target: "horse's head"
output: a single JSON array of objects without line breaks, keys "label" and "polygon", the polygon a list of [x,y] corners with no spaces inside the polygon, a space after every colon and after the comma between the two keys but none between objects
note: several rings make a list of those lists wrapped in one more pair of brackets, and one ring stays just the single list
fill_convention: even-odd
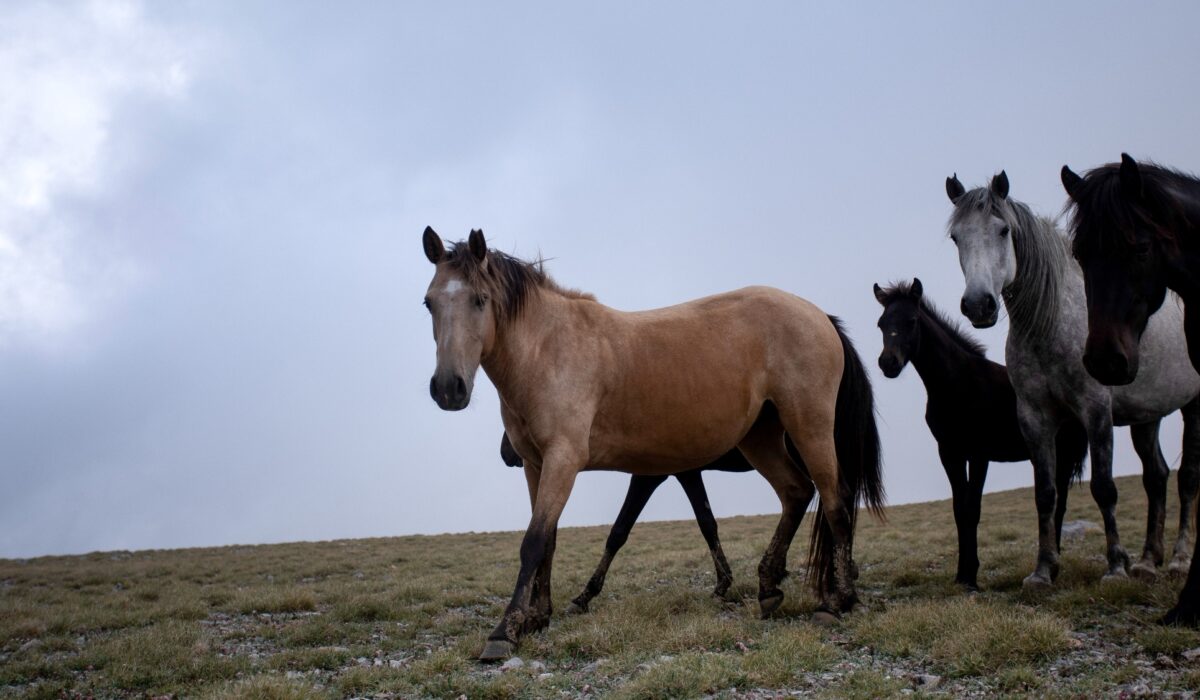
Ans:
[{"label": "horse's head", "polygon": [[472,230],[466,244],[460,242],[447,251],[441,238],[428,226],[423,233],[423,245],[426,256],[436,267],[424,301],[432,317],[434,338],[437,344],[437,366],[430,383],[430,394],[441,409],[448,410],[462,410],[469,403],[476,373],[483,357],[492,348],[496,331],[496,317],[491,308],[492,302],[488,281],[489,253],[482,230]]},{"label": "horse's head", "polygon": [[1073,237],[1072,250],[1083,271],[1088,311],[1088,334],[1083,361],[1089,373],[1100,382],[1110,385],[1123,385],[1134,381],[1138,368],[1138,346],[1150,316],[1162,305],[1166,293],[1164,240],[1157,229],[1156,199],[1146,191],[1138,164],[1126,154],[1122,154],[1122,162],[1101,167],[1081,177],[1064,165],[1061,174],[1063,184],[1071,200]]},{"label": "horse's head", "polygon": [[875,297],[884,308],[877,324],[883,334],[883,348],[878,360],[879,367],[887,378],[894,378],[898,376],[917,351],[920,343],[920,331],[919,316],[923,288],[919,279],[915,278],[911,285],[899,284],[884,290],[877,284],[873,285]]},{"label": "horse's head", "polygon": [[946,180],[946,190],[955,208],[950,220],[949,233],[957,248],[966,286],[960,306],[962,312],[976,328],[989,328],[997,322],[1002,295],[1005,288],[1015,280],[1017,273],[1017,259],[1011,233],[1012,219],[1007,214],[1007,200],[1009,183],[1006,173],[1002,171],[992,179],[988,188],[977,188],[967,193],[956,175]]}]

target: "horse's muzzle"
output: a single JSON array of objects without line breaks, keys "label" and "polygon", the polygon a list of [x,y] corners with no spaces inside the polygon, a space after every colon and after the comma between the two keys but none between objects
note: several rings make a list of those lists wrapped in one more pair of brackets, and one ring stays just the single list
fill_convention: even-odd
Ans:
[{"label": "horse's muzzle", "polygon": [[898,377],[902,370],[905,363],[900,360],[893,354],[885,353],[881,354],[878,360],[878,364],[882,372],[889,379]]},{"label": "horse's muzzle", "polygon": [[989,328],[995,325],[998,319],[999,304],[993,294],[988,293],[976,296],[963,296],[960,305],[961,312],[971,323],[976,328]]},{"label": "horse's muzzle", "polygon": [[1137,359],[1135,355],[1131,360],[1125,353],[1115,350],[1102,350],[1088,349],[1083,356],[1083,363],[1089,374],[1102,384],[1110,386],[1121,386],[1131,384],[1137,376]]},{"label": "horse's muzzle", "polygon": [[470,396],[470,390],[465,381],[460,375],[453,373],[437,373],[430,379],[430,395],[441,409],[449,411],[456,411],[461,410],[469,404]]}]

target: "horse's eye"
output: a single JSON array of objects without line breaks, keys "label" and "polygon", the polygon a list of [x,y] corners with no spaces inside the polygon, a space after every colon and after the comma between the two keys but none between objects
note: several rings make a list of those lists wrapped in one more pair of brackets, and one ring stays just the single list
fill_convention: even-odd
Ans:
[{"label": "horse's eye", "polygon": [[476,295],[474,298],[474,303],[477,309],[482,309],[487,301],[487,295]]},{"label": "horse's eye", "polygon": [[1009,226],[1006,225],[1001,229],[1000,234],[1001,237],[1005,237],[1009,235],[1010,230]]}]

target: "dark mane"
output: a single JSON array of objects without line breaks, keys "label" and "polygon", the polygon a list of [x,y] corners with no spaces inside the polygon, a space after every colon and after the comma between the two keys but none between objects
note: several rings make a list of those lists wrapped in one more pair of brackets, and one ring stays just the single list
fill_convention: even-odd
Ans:
[{"label": "dark mane", "polygon": [[477,260],[471,252],[467,241],[460,241],[451,245],[443,261],[452,269],[462,274],[467,285],[475,291],[489,294],[494,301],[499,321],[509,321],[519,316],[531,294],[536,290],[548,290],[572,298],[595,299],[592,295],[561,287],[545,272],[543,258],[528,262],[499,251],[489,249],[483,261]]},{"label": "dark mane", "polygon": [[1142,184],[1142,202],[1134,204],[1123,192],[1120,177],[1121,163],[1110,163],[1087,171],[1068,201],[1064,211],[1069,212],[1073,248],[1077,253],[1128,252],[1138,244],[1134,233],[1144,229],[1174,248],[1179,244],[1175,232],[1193,228],[1196,222],[1190,216],[1182,190],[1189,189],[1200,191],[1200,180],[1189,174],[1146,161],[1140,161],[1137,165]]},{"label": "dark mane", "polygon": [[[958,323],[950,318],[930,303],[923,295],[919,305],[921,310],[929,319],[943,330],[961,349],[970,354],[980,357],[986,357],[986,351],[985,346],[962,330]],[[912,299],[912,282],[897,282],[883,289],[881,302],[885,307],[900,299]]]}]

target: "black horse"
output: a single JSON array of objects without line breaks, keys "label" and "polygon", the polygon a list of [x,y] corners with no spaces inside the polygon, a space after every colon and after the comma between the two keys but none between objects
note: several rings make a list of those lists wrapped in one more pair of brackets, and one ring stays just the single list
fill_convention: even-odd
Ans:
[{"label": "black horse", "polygon": [[[732,583],[732,572],[720,545],[717,523],[711,511],[701,473],[705,471],[747,472],[755,469],[735,448],[713,462],[699,468],[674,475],[686,493],[713,560],[717,581],[712,594],[723,598]],[[631,479],[625,500],[607,539],[604,552],[596,569],[583,590],[570,604],[567,612],[586,612],[592,599],[601,592],[610,565],[617,552],[624,546],[635,523],[653,493],[666,480],[667,476],[633,475]],[[523,461],[504,433],[501,444],[501,457],[509,467],[523,467]]]},{"label": "black horse", "polygon": [[[1079,176],[1064,164],[1060,176],[1070,199],[1068,206],[1072,211],[1073,253],[1084,273],[1089,326],[1084,362],[1089,372],[1101,383],[1116,385],[1132,382],[1138,370],[1138,343],[1151,315],[1165,302],[1167,288],[1177,293],[1185,304],[1185,329],[1189,356],[1194,367],[1200,372],[1200,179],[1163,167],[1137,161],[1123,153],[1120,162],[1104,165]],[[1161,619],[1164,624],[1200,625],[1200,538],[1198,536],[1189,571],[1177,605]],[[1184,463],[1200,446],[1188,440],[1184,446]]]},{"label": "black horse", "polygon": [[[884,308],[878,324],[884,338],[878,365],[887,377],[896,378],[910,361],[925,384],[928,396],[925,420],[937,442],[940,460],[950,481],[959,548],[956,582],[972,590],[977,589],[978,558],[977,537],[982,492],[990,461],[1013,462],[1029,460],[1028,450],[1018,424],[1015,394],[1004,366],[987,359],[982,345],[968,336],[924,299],[921,281],[915,278],[911,284],[901,283],[884,289],[874,284],[875,297]],[[1058,459],[1056,525],[1060,539],[1068,486],[1081,475],[1087,444],[1086,432],[1077,424],[1064,427],[1057,438]]]}]

